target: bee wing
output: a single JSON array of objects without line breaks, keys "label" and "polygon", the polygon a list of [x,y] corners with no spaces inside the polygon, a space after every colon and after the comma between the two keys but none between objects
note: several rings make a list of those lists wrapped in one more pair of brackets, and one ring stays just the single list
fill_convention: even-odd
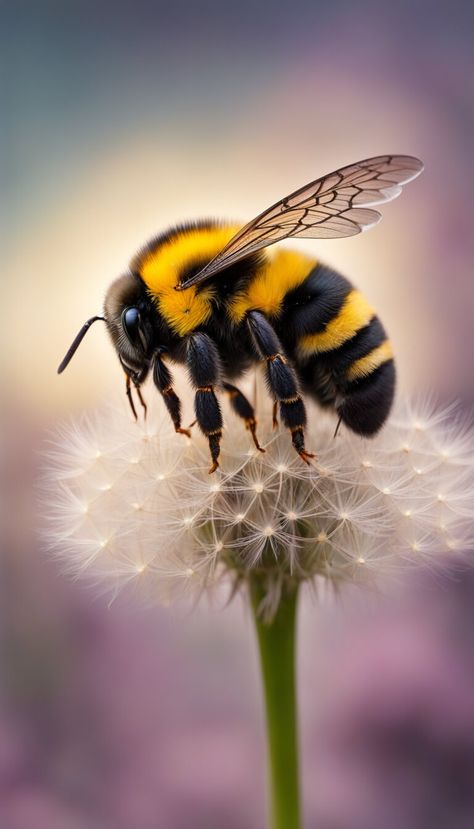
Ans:
[{"label": "bee wing", "polygon": [[265,247],[287,238],[309,238],[324,239],[348,237],[369,229],[380,221],[382,215],[371,207],[393,200],[401,193],[402,185],[414,179],[423,169],[423,163],[415,157],[399,155],[386,155],[363,160],[337,170],[310,183],[279,201],[242,228],[230,241],[221,252],[200,271],[180,285],[180,289],[202,283],[239,260]]}]

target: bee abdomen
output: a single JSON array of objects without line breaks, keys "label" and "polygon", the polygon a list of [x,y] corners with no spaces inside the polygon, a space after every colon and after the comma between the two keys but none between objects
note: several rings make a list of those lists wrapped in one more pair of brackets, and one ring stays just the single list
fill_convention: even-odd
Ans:
[{"label": "bee abdomen", "polygon": [[344,423],[357,433],[366,436],[374,435],[382,426],[388,417],[393,401],[396,377],[394,361],[390,358],[368,373],[356,380],[349,382],[342,397],[342,401],[337,406],[337,410]]},{"label": "bee abdomen", "polygon": [[362,328],[342,346],[327,354],[326,364],[331,367],[337,392],[337,410],[344,423],[357,433],[368,436],[375,434],[385,422],[392,405],[395,387],[395,371],[392,346],[378,317],[373,316],[367,325]]},{"label": "bee abdomen", "polygon": [[298,374],[304,391],[314,397],[324,406],[334,406],[348,427],[361,435],[372,435],[383,425],[392,405],[395,386],[395,371],[391,346],[383,326],[365,297],[345,278],[328,268],[318,265],[299,288],[290,297],[282,323],[282,338],[288,348],[293,351],[298,368]]}]

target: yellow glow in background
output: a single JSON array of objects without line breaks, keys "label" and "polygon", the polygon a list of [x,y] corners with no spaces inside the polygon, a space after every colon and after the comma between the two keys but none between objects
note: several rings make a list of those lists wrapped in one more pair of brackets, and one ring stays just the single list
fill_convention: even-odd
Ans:
[{"label": "yellow glow in background", "polygon": [[[17,55],[12,55],[11,100],[11,157],[5,156],[17,209],[11,216],[7,201],[4,303],[9,310],[2,324],[4,368],[11,396],[28,409],[49,412],[91,405],[122,377],[105,332],[98,326],[90,333],[64,377],[55,378],[55,368],[84,319],[100,311],[105,289],[143,242],[177,220],[213,216],[246,221],[280,197],[321,174],[358,159],[387,152],[411,153],[424,159],[426,171],[396,202],[383,208],[383,223],[363,236],[339,241],[295,243],[341,270],[361,288],[379,312],[393,338],[402,389],[433,388],[443,396],[472,396],[471,370],[467,356],[472,351],[472,241],[467,230],[465,179],[468,147],[463,148],[462,90],[441,71],[434,38],[420,41],[428,55],[403,50],[387,18],[373,19],[370,33],[361,25],[359,15],[348,7],[341,18],[326,11],[317,28],[311,8],[305,9],[315,42],[300,21],[287,49],[281,49],[238,26],[229,62],[216,48],[212,32],[183,30],[173,33],[175,21],[169,21],[169,37],[157,14],[149,13],[158,39],[151,53],[152,35],[134,19],[130,24],[137,35],[127,52],[113,50],[113,35],[121,43],[126,18],[115,20],[116,31],[96,31],[92,57],[63,11],[61,21],[73,47],[70,56],[48,18],[24,21],[36,48],[21,56],[22,72],[15,78]],[[444,89],[437,91],[436,72],[444,77]],[[273,35],[283,47],[283,31]],[[159,42],[166,42],[165,54],[160,53]],[[23,67],[30,56],[30,73]],[[17,19],[15,33],[23,32]]]}]

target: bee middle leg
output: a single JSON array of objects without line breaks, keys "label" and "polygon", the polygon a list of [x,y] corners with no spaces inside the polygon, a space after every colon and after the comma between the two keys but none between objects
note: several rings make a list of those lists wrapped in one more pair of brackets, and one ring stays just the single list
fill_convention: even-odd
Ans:
[{"label": "bee middle leg", "polygon": [[266,452],[260,445],[256,433],[256,421],[254,409],[248,400],[238,388],[231,384],[223,381],[222,387],[228,394],[232,408],[237,415],[244,420],[246,428],[250,431],[252,438],[257,449],[261,452]]},{"label": "bee middle leg", "polygon": [[281,420],[291,433],[293,446],[306,464],[316,455],[307,451],[305,447],[304,430],[306,423],[306,412],[303,400],[299,392],[297,377],[294,370],[285,357],[283,348],[275,331],[264,315],[258,311],[251,311],[247,316],[247,324],[257,351],[266,362],[267,381],[275,402],[279,404]]},{"label": "bee middle leg", "polygon": [[208,473],[212,474],[219,466],[220,443],[222,435],[223,422],[220,406],[215,393],[215,388],[220,382],[221,367],[217,348],[209,336],[201,331],[190,335],[187,340],[187,348],[186,361],[192,383],[195,389],[195,409],[196,419],[200,429],[208,439],[212,463]]}]

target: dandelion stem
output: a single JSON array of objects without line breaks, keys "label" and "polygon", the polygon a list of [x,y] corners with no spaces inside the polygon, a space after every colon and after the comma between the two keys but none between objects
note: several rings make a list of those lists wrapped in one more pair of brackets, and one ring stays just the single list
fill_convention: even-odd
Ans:
[{"label": "dandelion stem", "polygon": [[258,614],[264,592],[259,578],[255,577],[251,581],[250,588],[254,618],[258,641],[266,712],[268,773],[269,781],[270,829],[300,829],[300,807],[297,710],[295,671],[295,642],[298,588],[296,584],[283,593],[277,612],[269,623]]}]

